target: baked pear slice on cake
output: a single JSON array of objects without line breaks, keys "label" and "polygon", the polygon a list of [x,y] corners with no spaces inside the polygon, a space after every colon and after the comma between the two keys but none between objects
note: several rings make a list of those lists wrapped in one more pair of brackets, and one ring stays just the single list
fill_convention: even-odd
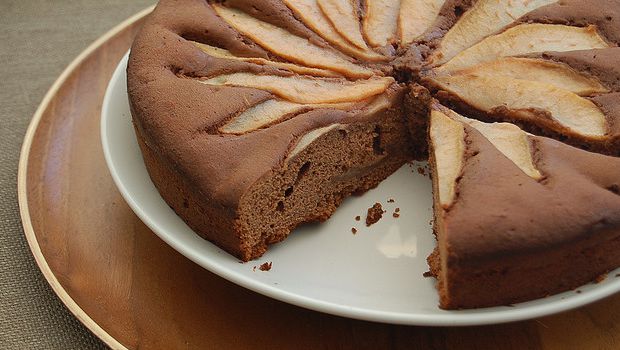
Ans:
[{"label": "baked pear slice on cake", "polygon": [[[293,12],[297,16],[310,28],[326,40],[337,47],[343,52],[353,57],[360,59],[374,62],[387,60],[387,57],[373,51],[366,46],[357,41],[361,45],[357,46],[349,41],[338,32],[338,29],[344,29],[341,27],[335,28],[329,17],[326,16],[317,0],[282,0]],[[355,35],[349,32],[349,36]]]},{"label": "baked pear slice on cake", "polygon": [[532,11],[550,4],[557,2],[557,0],[539,0],[523,1],[501,0],[478,0],[471,6],[447,32],[442,39],[437,49],[431,57],[431,61],[436,65],[444,64],[452,59],[460,53],[478,43],[487,37],[500,31],[513,23],[518,18]]},{"label": "baked pear slice on cake", "polygon": [[430,163],[433,175],[434,208],[434,228],[438,242],[437,250],[429,257],[430,272],[437,277],[441,308],[449,309],[471,308],[510,304],[538,298],[575,288],[593,280],[620,264],[620,183],[620,158],[591,153],[545,137],[534,136],[509,123],[485,123],[464,117],[436,103],[432,108],[429,127]]},{"label": "baked pear slice on cake", "polygon": [[365,14],[362,23],[362,27],[367,42],[373,47],[380,47],[388,45],[396,40],[398,25],[398,20],[400,9],[400,0],[365,0]]},{"label": "baked pear slice on cake", "polygon": [[620,52],[620,47],[609,48],[560,52],[531,53],[520,57],[501,57],[494,60],[484,61],[456,70],[446,69],[444,65],[431,71],[424,80],[430,88],[436,92],[435,97],[445,105],[485,121],[511,122],[518,125],[527,131],[555,138],[584,149],[620,157],[620,70],[611,64]]}]

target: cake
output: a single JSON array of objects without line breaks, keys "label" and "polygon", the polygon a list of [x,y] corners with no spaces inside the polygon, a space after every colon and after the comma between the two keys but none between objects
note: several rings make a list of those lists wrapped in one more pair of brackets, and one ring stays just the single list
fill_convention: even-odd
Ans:
[{"label": "cake", "polygon": [[620,158],[588,152],[549,138],[531,135],[510,123],[489,124],[466,118],[442,106],[434,106],[431,115],[430,137],[431,149],[430,164],[435,171],[434,181],[435,227],[439,246],[429,259],[432,273],[438,277],[441,306],[448,309],[479,307],[508,304],[542,297],[582,285],[592,280],[593,276],[620,266],[620,195]]},{"label": "cake", "polygon": [[[225,0],[161,0],[134,41],[127,69],[129,100],[137,138],[150,176],[165,201],[197,233],[244,262],[262,256],[270,244],[282,241],[300,224],[327,220],[345,198],[370,190],[408,161],[429,158],[434,184],[437,249],[429,259],[430,270],[437,278],[442,308],[472,308],[513,303],[567,290],[592,280],[620,264],[615,248],[620,234],[620,142],[619,71],[620,1],[404,0]],[[564,191],[568,185],[578,187],[572,194]],[[499,213],[516,215],[498,219]],[[502,191],[488,191],[494,185]]]}]

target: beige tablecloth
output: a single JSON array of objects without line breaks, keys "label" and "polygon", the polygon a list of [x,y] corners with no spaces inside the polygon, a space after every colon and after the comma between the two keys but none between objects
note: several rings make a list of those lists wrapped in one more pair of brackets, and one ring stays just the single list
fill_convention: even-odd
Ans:
[{"label": "beige tablecloth", "polygon": [[21,227],[17,199],[16,183],[19,152],[28,123],[47,90],[68,64],[95,39],[128,17],[151,4],[154,0],[76,0],[72,1],[12,0],[1,0],[0,5],[0,225],[0,349],[93,349],[106,348],[103,344],[79,323],[58,299],[40,273],[31,255]]}]

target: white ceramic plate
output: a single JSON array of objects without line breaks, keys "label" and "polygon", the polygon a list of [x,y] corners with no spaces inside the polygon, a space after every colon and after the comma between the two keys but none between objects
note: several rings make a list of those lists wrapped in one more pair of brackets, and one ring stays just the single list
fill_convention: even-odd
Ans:
[{"label": "white ceramic plate", "polygon": [[[513,321],[542,316],[574,308],[610,295],[620,290],[620,279],[615,277],[616,270],[602,283],[583,286],[580,294],[572,291],[546,298],[512,306],[458,311],[446,311],[438,308],[438,297],[432,278],[425,278],[421,275],[428,270],[426,259],[435,243],[430,224],[432,213],[431,180],[417,173],[417,166],[406,165],[375,189],[346,201],[327,222],[296,229],[286,241],[273,246],[261,259],[243,264],[211,243],[200,238],[170,209],[160,196],[149,177],[141,156],[132,126],[126,91],[126,56],[119,64],[110,82],[103,104],[101,127],[104,153],[111,173],[120,191],[133,210],[153,231],[176,250],[203,267],[239,285],[270,297],[303,307],[331,314],[366,320],[409,325],[476,325]],[[378,223],[368,228],[363,223],[366,210],[376,202],[382,203],[387,212]],[[271,271],[261,271],[258,267],[263,262],[273,262]],[[391,217],[395,208],[400,208],[400,218]],[[352,227],[357,227],[357,234],[352,234]],[[362,221],[358,222],[353,218],[362,216]],[[387,203],[391,197],[395,203]]]}]

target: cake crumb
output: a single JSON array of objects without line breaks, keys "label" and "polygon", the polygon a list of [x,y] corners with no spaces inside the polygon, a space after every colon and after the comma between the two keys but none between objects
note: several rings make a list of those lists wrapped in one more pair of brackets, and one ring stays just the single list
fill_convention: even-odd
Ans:
[{"label": "cake crumb", "polygon": [[351,230],[351,232],[355,235],[357,232],[357,230],[354,226]]},{"label": "cake crumb", "polygon": [[614,276],[616,277],[620,277],[620,273],[619,273]]},{"label": "cake crumb", "polygon": [[252,271],[255,272],[256,271],[256,267],[258,266],[253,266]]},{"label": "cake crumb", "polygon": [[605,274],[602,274],[595,278],[594,282],[597,284],[603,282],[607,277],[607,273],[603,273]]},{"label": "cake crumb", "polygon": [[357,215],[359,216],[356,216],[355,219],[356,221],[360,221],[361,220],[361,216]]},{"label": "cake crumb", "polygon": [[434,277],[434,276],[431,271],[427,271],[423,273],[423,277]]},{"label": "cake crumb", "polygon": [[422,167],[418,167],[417,170],[418,174],[425,176],[426,176],[426,172],[424,168]]},{"label": "cake crumb", "polygon": [[392,198],[390,198],[390,200],[389,198],[387,202],[389,203],[393,203],[396,201]]},{"label": "cake crumb", "polygon": [[391,215],[395,218],[399,218],[400,216],[400,209],[398,206],[396,209],[395,207],[394,213]]},{"label": "cake crumb", "polygon": [[259,268],[262,271],[270,271],[272,267],[272,262],[266,262],[262,264],[261,264]]},{"label": "cake crumb", "polygon": [[580,290],[576,290],[577,295],[578,294],[581,294],[583,292]]},{"label": "cake crumb", "polygon": [[370,226],[374,224],[380,220],[385,212],[382,207],[380,203],[375,203],[372,207],[368,209],[366,220],[366,226]]}]

